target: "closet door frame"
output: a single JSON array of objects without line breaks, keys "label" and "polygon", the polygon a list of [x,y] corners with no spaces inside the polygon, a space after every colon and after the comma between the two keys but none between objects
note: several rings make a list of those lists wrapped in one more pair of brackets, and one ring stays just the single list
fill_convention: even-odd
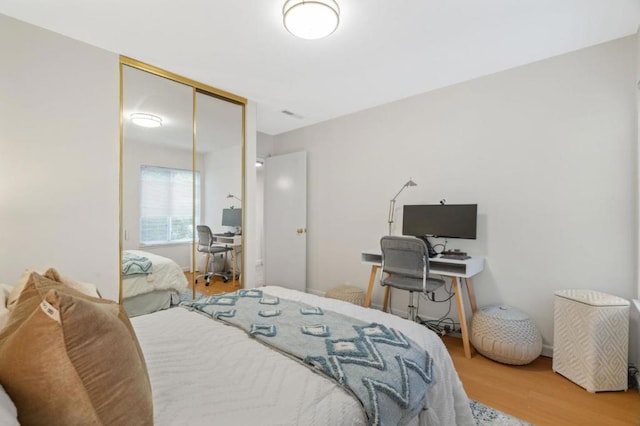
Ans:
[{"label": "closet door frame", "polygon": [[[245,171],[246,121],[246,109],[247,99],[229,92],[199,82],[146,63],[124,56],[120,56],[119,69],[120,130],[119,139],[119,263],[119,304],[123,303],[122,259],[124,239],[123,218],[123,188],[124,116],[124,89],[123,72],[124,66],[132,67],[191,87],[193,103],[192,118],[192,169],[194,180],[192,199],[195,200],[196,151],[197,137],[196,133],[197,117],[196,93],[199,92],[242,106],[241,165],[241,186],[242,230],[246,229],[245,222],[246,218],[245,199]],[[245,234],[243,231],[241,238],[240,260],[243,271],[240,275],[240,286],[244,288],[245,242]],[[196,233],[194,221],[191,249],[191,270],[195,277],[196,265]],[[189,284],[195,297],[195,283],[193,278]],[[192,217],[196,218],[195,203],[192,205]]]}]

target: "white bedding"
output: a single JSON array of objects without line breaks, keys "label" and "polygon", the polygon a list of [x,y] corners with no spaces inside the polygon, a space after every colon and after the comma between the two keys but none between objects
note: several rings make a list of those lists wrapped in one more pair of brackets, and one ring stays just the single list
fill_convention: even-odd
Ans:
[{"label": "white bedding", "polygon": [[[175,308],[131,319],[146,359],[152,387],[155,425],[208,425],[212,424],[237,425],[366,425],[366,417],[359,402],[335,383],[308,368],[252,339],[243,331],[182,308]],[[434,360],[434,373],[435,381],[419,419],[414,419],[410,425],[474,425],[467,398],[449,355],[440,338],[420,325],[380,311],[364,308],[334,299],[329,299],[277,287],[268,286],[260,288],[266,293],[318,306],[370,322],[380,322],[401,331],[427,350]]]},{"label": "white bedding", "polygon": [[159,290],[175,290],[178,294],[183,292],[188,287],[188,282],[182,270],[178,264],[172,260],[168,258],[144,251],[136,250],[126,250],[136,255],[148,258],[152,263],[152,273],[148,275],[127,276],[123,277],[123,297],[126,298]]}]

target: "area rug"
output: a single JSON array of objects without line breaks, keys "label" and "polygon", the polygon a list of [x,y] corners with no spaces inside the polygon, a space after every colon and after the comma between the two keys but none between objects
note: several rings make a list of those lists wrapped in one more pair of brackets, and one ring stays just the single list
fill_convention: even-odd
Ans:
[{"label": "area rug", "polygon": [[507,414],[476,401],[470,399],[470,406],[477,425],[513,426],[521,426],[530,425],[530,423],[525,422]]},{"label": "area rug", "polygon": [[179,302],[187,301],[191,301],[193,299],[193,295],[191,289],[187,289],[179,295]]}]

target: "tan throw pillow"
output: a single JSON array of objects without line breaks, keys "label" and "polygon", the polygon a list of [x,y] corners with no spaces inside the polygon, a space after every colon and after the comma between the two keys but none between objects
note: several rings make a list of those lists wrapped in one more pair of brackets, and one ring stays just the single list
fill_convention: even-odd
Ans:
[{"label": "tan throw pillow", "polygon": [[134,332],[124,310],[116,302],[88,297],[61,284],[32,272],[22,292],[5,328],[0,334],[0,382],[17,407],[20,424],[39,425],[153,425],[153,412],[151,390],[144,359]]}]

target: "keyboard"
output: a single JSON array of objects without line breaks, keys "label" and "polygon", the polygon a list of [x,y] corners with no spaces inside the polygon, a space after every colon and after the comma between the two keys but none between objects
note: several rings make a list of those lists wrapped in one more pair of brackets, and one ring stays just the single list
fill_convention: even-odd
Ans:
[{"label": "keyboard", "polygon": [[215,233],[212,235],[216,236],[223,237],[233,237],[236,235],[233,233]]}]

